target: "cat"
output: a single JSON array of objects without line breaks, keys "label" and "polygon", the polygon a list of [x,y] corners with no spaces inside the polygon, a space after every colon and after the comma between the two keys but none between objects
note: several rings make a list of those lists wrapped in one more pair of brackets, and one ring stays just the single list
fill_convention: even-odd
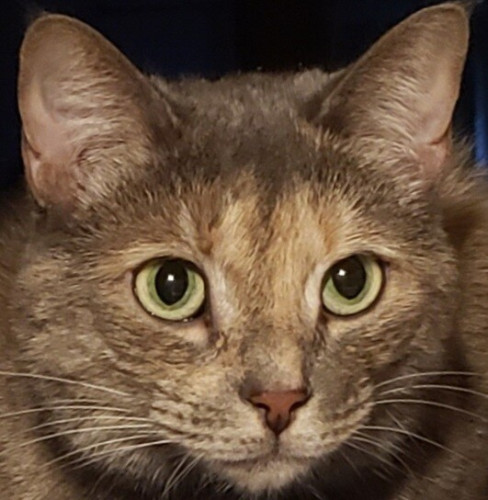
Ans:
[{"label": "cat", "polygon": [[488,498],[488,185],[483,172],[473,164],[466,141],[454,138],[451,125],[468,43],[468,14],[462,4],[450,2],[418,11],[389,31],[353,64],[330,75],[318,69],[292,74],[251,74],[228,76],[212,83],[198,78],[171,82],[139,72],[107,39],[79,21],[57,14],[43,14],[29,26],[21,48],[18,95],[22,126],[22,150],[27,188],[3,203],[1,224],[0,437],[0,498],[15,500],[313,499],[334,500],[479,500]]}]

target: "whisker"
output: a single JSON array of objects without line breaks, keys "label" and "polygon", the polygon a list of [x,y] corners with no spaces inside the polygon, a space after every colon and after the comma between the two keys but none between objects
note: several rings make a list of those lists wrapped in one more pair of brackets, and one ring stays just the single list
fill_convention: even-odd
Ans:
[{"label": "whisker", "polygon": [[374,386],[374,390],[375,389],[400,381],[414,378],[425,377],[448,376],[453,376],[472,377],[476,376],[481,377],[482,375],[473,372],[461,371],[432,371],[430,372],[420,372],[398,376],[388,380],[379,383]]},{"label": "whisker", "polygon": [[364,434],[358,431],[354,436],[353,434],[354,439],[363,442],[370,444],[382,450],[387,454],[392,457],[400,463],[404,468],[407,473],[414,475],[411,469],[408,465],[399,455],[404,452],[397,444],[393,444],[391,449],[390,449],[378,440]]},{"label": "whisker", "polygon": [[[65,462],[67,458],[84,454],[85,453],[97,448],[114,444],[121,443],[134,440],[141,437],[141,433],[147,435],[147,430],[143,430],[138,434],[133,434],[131,435],[99,442],[74,450],[59,456],[45,463],[42,467],[48,467],[54,464],[61,462]],[[76,465],[78,462],[86,460],[86,457],[81,457],[76,460],[66,462],[64,466]],[[99,453],[111,453],[115,450],[104,450],[104,452]],[[91,456],[90,458],[97,455],[97,454]]]},{"label": "whisker", "polygon": [[[368,449],[364,447],[359,445],[351,440],[347,440],[349,441],[344,442],[344,445],[349,447],[361,453],[371,456],[373,459],[378,460],[385,466],[387,466],[385,469],[385,473],[387,468],[395,466],[379,455]],[[377,470],[378,476],[384,478],[382,479],[387,479],[386,475]]]},{"label": "whisker", "polygon": [[438,384],[418,384],[407,387],[409,388],[395,388],[384,391],[379,394],[383,395],[392,394],[398,392],[405,391],[406,389],[410,390],[415,389],[436,389],[449,390],[455,392],[459,392],[468,394],[480,397],[484,399],[488,399],[488,394],[487,394],[474,390],[468,388],[455,386]]},{"label": "whisker", "polygon": [[95,404],[102,405],[104,402],[98,399],[86,398],[70,398],[51,398],[45,402],[50,405],[58,404]]},{"label": "whisker", "polygon": [[[88,460],[84,456],[78,457],[78,455],[81,455],[86,452],[96,448],[118,443],[130,441],[139,437],[142,435],[147,435],[147,430],[143,431],[139,431],[131,435],[99,442],[69,452],[56,457],[43,464],[39,469],[39,472],[47,474],[51,466],[58,464],[58,467],[63,468],[67,468]],[[75,457],[76,459],[66,460],[71,457]],[[114,450],[106,450],[108,454]]]},{"label": "whisker", "polygon": [[360,431],[361,430],[356,430],[351,437],[358,437],[363,439],[371,440],[371,444],[375,444],[379,448],[380,448],[388,454],[391,454],[391,450],[395,450],[398,452],[403,452],[402,448],[398,445],[394,443],[388,443],[391,447],[391,449],[380,441],[367,434]]},{"label": "whisker", "polygon": [[486,423],[488,420],[480,415],[470,411],[447,404],[442,403],[434,401],[428,401],[420,399],[386,399],[384,400],[379,400],[375,402],[375,405],[394,404],[404,403],[411,404],[420,404],[437,408],[446,409],[478,419]]},{"label": "whisker", "polygon": [[[181,459],[179,464],[173,471],[165,483],[165,487],[161,496],[164,498],[169,495],[171,489],[177,485],[196,465],[198,461],[197,459],[193,458],[187,452]],[[185,465],[189,458],[191,461]]]},{"label": "whisker", "polygon": [[346,452],[340,448],[339,447],[339,451],[344,460],[347,461],[347,462],[351,468],[358,476],[359,477],[361,477],[361,475],[357,467],[352,460],[348,457]]},{"label": "whisker", "polygon": [[202,461],[202,455],[200,454],[198,455],[193,457],[192,461],[191,461],[182,473],[176,482],[180,483],[182,482],[184,478],[188,476],[191,471]]},{"label": "whisker", "polygon": [[142,429],[149,427],[149,425],[127,425],[125,426],[101,426],[78,429],[71,429],[55,433],[24,442],[18,445],[0,451],[0,456],[8,454],[15,450],[34,444],[69,435],[80,434],[88,432],[115,430]]},{"label": "whisker", "polygon": [[[75,469],[82,468],[96,463],[107,456],[130,452],[135,450],[157,446],[175,444],[175,441],[166,439],[161,439],[148,442],[135,444],[127,446],[119,447],[109,450],[105,450],[92,454],[88,457],[81,457],[66,464],[66,466],[72,467],[76,465]],[[146,431],[140,431],[139,435],[133,435],[130,437],[121,438],[121,441],[124,440],[130,441],[131,439],[142,438],[149,438],[151,434]],[[111,442],[102,442],[102,443],[91,445],[86,451],[100,445],[111,444]],[[84,451],[84,449],[79,449],[76,453]]]},{"label": "whisker", "polygon": [[408,430],[391,427],[383,426],[371,426],[367,425],[362,427],[363,430],[380,431],[388,432],[392,432],[407,436],[415,439],[438,448],[451,454],[469,463],[473,463],[467,457],[437,442],[426,437]]},{"label": "whisker", "polygon": [[[406,432],[408,432],[408,431],[402,422],[388,409],[386,409],[386,413],[392,421],[396,424],[398,428],[402,429]],[[412,440],[411,441],[420,452],[420,444],[418,441]]]},{"label": "whisker", "polygon": [[32,408],[20,411],[3,414],[0,415],[0,420],[2,419],[26,415],[38,412],[40,413],[44,411],[73,410],[91,410],[110,411],[120,413],[128,413],[131,411],[123,409],[114,407],[106,406],[99,406],[77,405],[67,405],[65,406],[49,406]]},{"label": "whisker", "polygon": [[7,376],[16,377],[31,378],[36,379],[53,381],[67,384],[83,386],[84,387],[109,393],[127,397],[129,394],[118,390],[90,383],[75,380],[52,376],[38,374],[17,372],[0,371],[0,375]]},{"label": "whisker", "polygon": [[154,423],[151,419],[141,417],[119,416],[101,415],[99,416],[95,415],[91,415],[86,417],[77,417],[46,422],[30,428],[27,430],[34,431],[45,428],[56,426],[63,424],[75,422],[93,421],[102,420],[109,420],[116,421],[120,420],[128,422],[139,422]]},{"label": "whisker", "polygon": [[[409,432],[399,420],[387,409],[386,412],[393,422],[397,424],[398,427],[406,432]],[[430,482],[430,483],[434,483],[437,481],[429,475],[423,473],[421,478]],[[399,450],[399,453],[405,455],[405,450],[398,445],[394,445],[395,449]],[[420,449],[420,444],[412,438],[411,442]],[[409,466],[409,470],[412,477],[418,476]],[[398,459],[398,455],[396,458]]]},{"label": "whisker", "polygon": [[321,493],[312,485],[308,484],[306,484],[305,487],[306,487],[306,491],[310,492],[316,500],[327,500],[327,498]]}]

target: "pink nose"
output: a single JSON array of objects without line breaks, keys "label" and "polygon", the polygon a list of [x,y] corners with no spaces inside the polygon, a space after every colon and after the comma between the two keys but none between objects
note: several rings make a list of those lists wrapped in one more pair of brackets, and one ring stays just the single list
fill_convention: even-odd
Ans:
[{"label": "pink nose", "polygon": [[277,435],[278,435],[289,426],[294,411],[305,404],[309,398],[308,392],[304,389],[280,391],[271,391],[258,393],[247,398],[254,406],[265,410],[265,420],[268,427]]}]

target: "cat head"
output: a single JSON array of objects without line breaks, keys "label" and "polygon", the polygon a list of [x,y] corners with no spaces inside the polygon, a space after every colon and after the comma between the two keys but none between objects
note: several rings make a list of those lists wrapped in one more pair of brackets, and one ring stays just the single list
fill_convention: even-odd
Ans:
[{"label": "cat head", "polygon": [[389,460],[403,435],[390,429],[417,427],[423,411],[379,404],[382,383],[412,374],[445,369],[455,356],[450,350],[458,276],[455,251],[450,242],[440,198],[441,184],[459,161],[449,133],[468,40],[467,16],[461,5],[450,3],[420,11],[390,31],[353,65],[332,75],[313,70],[292,76],[247,75],[211,82],[196,80],[170,83],[141,73],[105,39],[84,24],[61,15],[43,15],[29,27],[20,54],[19,105],[23,123],[22,151],[28,185],[38,207],[12,299],[19,312],[14,328],[21,341],[26,371],[47,377],[32,384],[35,403],[47,406],[47,435],[57,434],[68,467],[81,465],[139,481],[143,489],[166,490],[179,474],[197,466],[202,482],[223,481],[240,490],[255,492],[280,490],[320,465],[331,476],[361,439],[369,454],[357,452],[356,466],[374,469],[380,460]]}]

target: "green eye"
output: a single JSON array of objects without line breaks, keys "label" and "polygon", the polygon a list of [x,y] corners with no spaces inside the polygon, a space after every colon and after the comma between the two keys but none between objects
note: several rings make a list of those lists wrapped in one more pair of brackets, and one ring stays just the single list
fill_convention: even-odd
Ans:
[{"label": "green eye", "polygon": [[141,304],[150,314],[169,321],[181,321],[191,319],[199,314],[205,302],[205,285],[202,277],[193,267],[190,263],[179,259],[168,259],[151,260],[140,269],[135,278],[135,292]]},{"label": "green eye", "polygon": [[381,291],[384,279],[382,267],[374,257],[366,255],[354,255],[338,262],[328,271],[322,293],[322,301],[326,310],[335,315],[342,316],[350,316],[365,310],[374,303]]}]

